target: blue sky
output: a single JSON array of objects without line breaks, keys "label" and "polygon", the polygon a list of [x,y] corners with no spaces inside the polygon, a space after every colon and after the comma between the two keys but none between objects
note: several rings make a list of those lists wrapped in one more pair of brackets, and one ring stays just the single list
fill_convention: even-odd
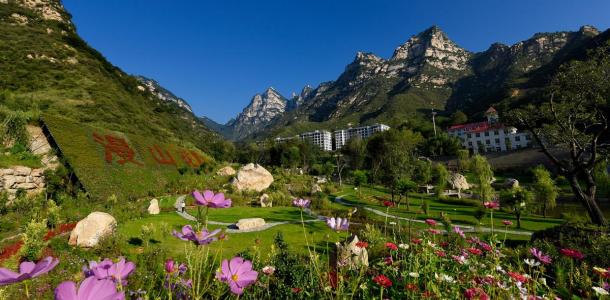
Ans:
[{"label": "blue sky", "polygon": [[493,42],[511,44],[528,38],[537,32],[576,30],[582,25],[589,24],[603,30],[610,27],[610,1],[532,0],[512,1],[478,0],[395,1],[325,0],[297,1],[282,0],[238,1],[228,0],[206,1],[113,0],[62,0],[72,16],[79,33],[87,42],[128,73],[144,75],[156,79],[164,86],[189,102],[197,115],[205,115],[223,124],[242,110],[254,94],[272,86],[286,96],[308,84],[315,86],[321,82],[336,79],[358,51],[372,52],[386,58],[411,36],[433,25],[438,25],[459,45],[471,51],[483,51]]}]

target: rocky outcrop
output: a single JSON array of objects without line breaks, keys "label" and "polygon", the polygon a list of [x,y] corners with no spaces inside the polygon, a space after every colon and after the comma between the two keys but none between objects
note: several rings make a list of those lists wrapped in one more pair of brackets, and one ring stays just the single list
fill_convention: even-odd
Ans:
[{"label": "rocky outcrop", "polygon": [[32,125],[25,126],[29,136],[29,148],[32,153],[41,157],[41,162],[45,168],[42,169],[48,169],[55,170],[59,165],[59,161],[57,157],[53,152],[53,150],[50,144],[41,127]]},{"label": "rocky outcrop", "polygon": [[256,228],[261,227],[265,225],[265,220],[261,218],[247,218],[245,219],[240,219],[236,224],[237,228],[240,230],[250,230]]},{"label": "rocky outcrop", "polygon": [[241,139],[265,127],[278,117],[282,115],[286,110],[287,104],[287,100],[273,88],[269,87],[264,93],[255,95],[248,106],[233,120],[226,125],[232,129],[232,136],[236,139]]},{"label": "rocky outcrop", "polygon": [[0,169],[0,192],[7,192],[10,200],[14,199],[18,191],[22,190],[29,194],[37,194],[43,191],[45,187],[44,169],[34,169],[23,166],[13,166],[15,167],[4,169]]},{"label": "rocky outcrop", "polygon": [[170,91],[161,86],[158,82],[152,79],[142,76],[136,76],[136,78],[143,84],[137,87],[142,91],[148,91],[161,101],[175,103],[179,107],[189,112],[193,112],[191,107],[187,101],[177,96]]},{"label": "rocky outcrop", "polygon": [[116,227],[117,223],[114,217],[107,213],[101,212],[92,212],[84,219],[78,222],[70,234],[69,245],[87,248],[95,247],[101,239],[110,235],[113,233]]},{"label": "rocky outcrop", "polygon": [[235,168],[234,170],[231,166],[226,166],[220,169],[216,172],[216,175],[221,176],[232,176],[236,174]]},{"label": "rocky outcrop", "polygon": [[240,191],[249,190],[260,192],[268,188],[272,184],[274,180],[272,174],[263,167],[257,164],[250,163],[244,166],[238,170],[237,175],[233,180],[232,183],[235,188]]},{"label": "rocky outcrop", "polygon": [[154,215],[156,215],[160,213],[160,209],[158,200],[156,198],[151,200],[149,206],[147,210],[149,214]]}]

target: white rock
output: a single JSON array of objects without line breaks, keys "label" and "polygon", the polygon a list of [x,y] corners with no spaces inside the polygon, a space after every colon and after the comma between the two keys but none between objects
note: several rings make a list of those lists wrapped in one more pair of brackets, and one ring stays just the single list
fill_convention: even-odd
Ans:
[{"label": "white rock", "polygon": [[31,168],[23,166],[15,166],[17,167],[13,167],[14,173],[14,175],[25,176],[27,176],[31,174],[32,170]]},{"label": "white rock", "polygon": [[101,238],[111,235],[115,230],[117,223],[114,217],[107,213],[101,212],[93,212],[84,219],[78,222],[70,235],[69,244],[74,246],[75,245],[81,247],[95,247],[99,242]]},{"label": "white rock", "polygon": [[152,199],[150,202],[148,209],[147,209],[149,214],[154,215],[156,215],[160,213],[160,211],[159,204],[157,199]]},{"label": "white rock", "polygon": [[358,270],[362,267],[368,267],[368,252],[366,248],[361,248],[356,245],[359,241],[358,237],[355,234],[345,245],[341,243],[337,242],[336,244],[337,250],[337,254],[336,261],[337,267],[346,267],[350,269],[354,269]]},{"label": "white rock", "polygon": [[463,175],[458,173],[455,173],[450,176],[448,180],[450,185],[452,185],[452,188],[460,190],[466,190],[470,188],[470,186],[466,179]]},{"label": "white rock", "polygon": [[265,193],[266,194],[261,195],[261,196],[259,199],[261,207],[265,208],[268,207],[272,207],[272,201],[269,196],[269,195]]},{"label": "white rock", "polygon": [[2,175],[14,175],[14,170],[12,169],[2,169]]},{"label": "white rock", "polygon": [[268,188],[273,182],[273,177],[271,173],[261,166],[257,164],[250,163],[243,167],[238,170],[236,178],[232,182],[235,188],[240,191],[247,190],[252,190],[260,192]]},{"label": "white rock", "polygon": [[34,169],[32,170],[30,175],[34,177],[41,177],[43,175],[44,171],[43,169]]},{"label": "white rock", "polygon": [[265,220],[262,218],[247,218],[245,219],[240,219],[236,224],[239,230],[247,230],[260,227],[265,225]]},{"label": "white rock", "polygon": [[322,191],[321,187],[317,184],[314,184],[311,189],[311,194],[314,194],[322,192]]},{"label": "white rock", "polygon": [[235,168],[234,170],[231,166],[227,166],[225,167],[224,167],[219,170],[218,170],[216,174],[220,176],[232,176],[236,174]]},{"label": "white rock", "polygon": [[25,182],[23,183],[17,183],[14,187],[18,189],[30,190],[35,189],[38,187],[35,183],[31,182]]}]

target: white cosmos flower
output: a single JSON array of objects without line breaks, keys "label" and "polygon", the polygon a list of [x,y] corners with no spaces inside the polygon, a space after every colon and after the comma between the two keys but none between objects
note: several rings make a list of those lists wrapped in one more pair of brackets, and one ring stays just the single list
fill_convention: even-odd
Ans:
[{"label": "white cosmos flower", "polygon": [[398,247],[405,250],[409,249],[409,245],[408,244],[404,244],[402,243],[398,245]]},{"label": "white cosmos flower", "polygon": [[419,273],[415,272],[410,272],[409,275],[410,277],[417,278],[419,277]]},{"label": "white cosmos flower", "polygon": [[453,283],[456,281],[451,276],[444,274],[442,274],[442,280],[449,283]]},{"label": "white cosmos flower", "polygon": [[604,289],[605,288],[597,287],[593,287],[593,289],[596,293],[596,294],[601,296],[605,295],[609,295],[609,292]]},{"label": "white cosmos flower", "polygon": [[536,267],[540,265],[540,262],[537,261],[533,259],[524,259],[524,262],[531,267]]}]

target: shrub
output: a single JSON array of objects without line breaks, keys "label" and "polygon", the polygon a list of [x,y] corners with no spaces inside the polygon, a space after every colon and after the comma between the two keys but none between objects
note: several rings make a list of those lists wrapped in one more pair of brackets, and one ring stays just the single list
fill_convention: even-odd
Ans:
[{"label": "shrub", "polygon": [[42,221],[33,220],[26,226],[25,231],[23,235],[23,246],[21,254],[26,260],[33,261],[39,259],[46,244],[44,240],[44,236],[47,230],[47,220],[43,219]]},{"label": "shrub", "polygon": [[50,199],[47,203],[47,226],[50,228],[54,228],[60,224],[61,224],[60,208],[56,205],[55,201],[51,200]]}]

